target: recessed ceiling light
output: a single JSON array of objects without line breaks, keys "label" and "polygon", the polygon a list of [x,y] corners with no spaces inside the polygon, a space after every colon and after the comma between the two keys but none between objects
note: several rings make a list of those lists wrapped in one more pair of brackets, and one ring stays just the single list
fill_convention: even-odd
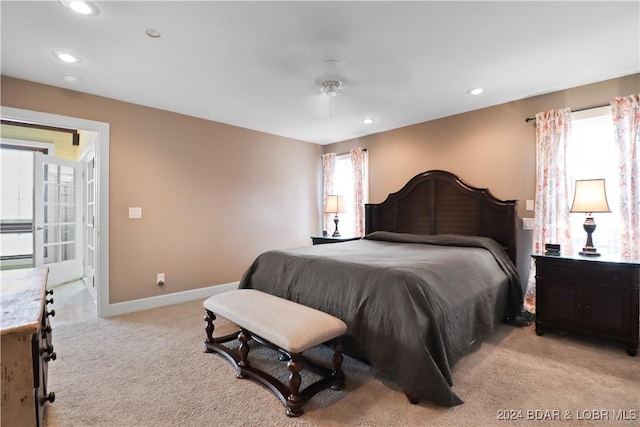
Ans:
[{"label": "recessed ceiling light", "polygon": [[149,37],[154,38],[159,38],[161,37],[161,33],[157,30],[152,28],[150,28],[145,31],[145,32]]},{"label": "recessed ceiling light", "polygon": [[468,90],[467,89],[467,93],[471,95],[479,95],[485,91],[481,88],[473,88]]},{"label": "recessed ceiling light", "polygon": [[61,4],[65,7],[70,9],[76,13],[87,16],[95,16],[100,14],[100,12],[96,5],[89,1],[83,0],[60,0]]},{"label": "recessed ceiling light", "polygon": [[82,59],[71,54],[66,52],[60,51],[56,51],[52,53],[55,57],[67,63],[78,63],[82,62]]},{"label": "recessed ceiling light", "polygon": [[375,120],[375,119],[370,117],[366,117],[368,118],[364,118],[363,121],[364,124],[371,124],[376,121]]}]

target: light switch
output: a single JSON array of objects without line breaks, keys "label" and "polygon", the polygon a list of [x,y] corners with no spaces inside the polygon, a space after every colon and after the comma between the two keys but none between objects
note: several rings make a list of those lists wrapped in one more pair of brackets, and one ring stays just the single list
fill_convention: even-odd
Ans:
[{"label": "light switch", "polygon": [[525,210],[528,211],[534,211],[534,200],[526,200]]},{"label": "light switch", "polygon": [[142,208],[140,207],[129,207],[129,218],[132,219],[141,219],[142,217]]}]

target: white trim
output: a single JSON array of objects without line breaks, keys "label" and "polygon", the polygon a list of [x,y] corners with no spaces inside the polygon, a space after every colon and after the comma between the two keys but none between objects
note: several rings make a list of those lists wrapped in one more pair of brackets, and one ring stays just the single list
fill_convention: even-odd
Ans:
[{"label": "white trim", "polygon": [[97,193],[96,201],[97,205],[96,214],[97,243],[96,247],[97,257],[96,274],[98,291],[97,296],[97,311],[98,317],[105,317],[109,311],[109,169],[110,133],[110,124],[102,122],[10,107],[1,106],[0,116],[4,118],[61,127],[73,128],[93,131],[97,133],[96,143]]},{"label": "white trim", "polygon": [[237,289],[239,282],[230,283],[218,285],[164,295],[123,302],[109,305],[107,311],[103,313],[103,317],[115,316],[143,310],[151,309],[199,299],[205,299],[213,295],[232,290]]},{"label": "white trim", "polygon": [[27,140],[16,139],[8,138],[0,138],[1,143],[10,145],[26,147],[38,148],[47,149],[47,155],[55,156],[55,144],[51,143],[42,142]]}]

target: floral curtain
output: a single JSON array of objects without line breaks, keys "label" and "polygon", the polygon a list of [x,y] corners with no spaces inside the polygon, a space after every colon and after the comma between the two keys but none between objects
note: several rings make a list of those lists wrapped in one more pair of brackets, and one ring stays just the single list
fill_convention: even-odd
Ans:
[{"label": "floral curtain", "polygon": [[323,231],[327,231],[331,229],[333,222],[333,215],[324,213],[327,201],[327,196],[333,194],[333,188],[334,174],[336,159],[336,153],[330,153],[322,155],[323,179],[323,200],[322,207],[323,217],[322,226]]},{"label": "floral curtain", "polygon": [[[544,243],[557,243],[561,245],[563,252],[569,254],[574,253],[571,241],[569,216],[571,188],[570,163],[571,159],[568,154],[570,142],[571,122],[571,109],[561,109],[536,114],[536,184],[535,205],[532,253],[537,254],[544,253]],[[524,308],[531,313],[535,313],[535,262],[532,258],[530,268],[528,282],[525,295]]]},{"label": "floral curtain", "polygon": [[615,98],[611,103],[615,132],[615,143],[619,153],[618,180],[620,191],[620,219],[621,223],[620,252],[621,259],[629,261],[640,260],[640,155],[639,151],[640,131],[640,95],[631,95],[626,97]]},{"label": "floral curtain", "polygon": [[366,151],[360,147],[350,149],[350,156],[353,174],[353,199],[354,235],[359,237],[364,235],[364,205],[366,202]]}]

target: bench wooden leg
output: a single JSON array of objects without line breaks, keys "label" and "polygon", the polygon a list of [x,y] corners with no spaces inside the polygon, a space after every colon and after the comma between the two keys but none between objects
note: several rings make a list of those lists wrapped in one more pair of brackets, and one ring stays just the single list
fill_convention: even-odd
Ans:
[{"label": "bench wooden leg", "polygon": [[345,385],[344,380],[345,376],[341,368],[343,361],[343,357],[340,346],[336,346],[334,349],[333,360],[334,371],[333,369],[332,375],[333,377],[340,378],[340,382],[337,383],[331,386],[331,389],[336,390],[340,390],[344,389]]},{"label": "bench wooden leg", "polygon": [[[209,310],[205,310],[205,314],[204,319],[206,323],[205,329],[206,333],[206,343],[214,343],[213,333],[215,328],[213,323],[216,318],[215,314]],[[211,352],[211,350],[205,347],[205,352]]]},{"label": "bench wooden leg", "polygon": [[287,367],[290,372],[289,381],[289,385],[290,395],[288,396],[286,405],[287,409],[287,416],[292,417],[299,417],[303,412],[302,408],[303,402],[299,393],[301,381],[300,371],[302,370],[303,365],[299,354],[291,354],[291,358],[287,364]]},{"label": "bench wooden leg", "polygon": [[[246,367],[250,366],[248,359],[248,355],[250,348],[249,343],[248,345],[249,336],[245,330],[242,328],[238,335],[237,339],[241,344],[239,348],[240,360],[238,363],[239,367]],[[236,377],[242,379],[246,378],[246,375],[243,374],[240,368],[237,372]]]}]

